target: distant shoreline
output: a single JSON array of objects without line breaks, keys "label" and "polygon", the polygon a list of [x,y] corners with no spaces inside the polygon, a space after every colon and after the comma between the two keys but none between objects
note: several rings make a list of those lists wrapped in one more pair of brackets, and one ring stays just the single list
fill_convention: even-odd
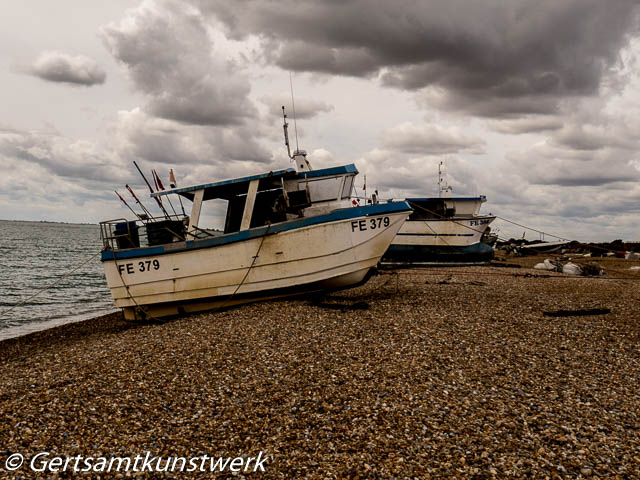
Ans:
[{"label": "distant shoreline", "polygon": [[41,220],[27,220],[5,219],[0,219],[0,221],[10,222],[33,223],[57,224],[66,225],[94,225],[98,227],[99,223],[81,222],[67,222],[63,221]]}]

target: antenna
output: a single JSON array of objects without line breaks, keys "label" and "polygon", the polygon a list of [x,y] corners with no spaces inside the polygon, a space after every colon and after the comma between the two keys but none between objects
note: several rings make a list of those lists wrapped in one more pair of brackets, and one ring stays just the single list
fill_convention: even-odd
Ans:
[{"label": "antenna", "polygon": [[293,159],[293,156],[291,155],[288,134],[288,129],[287,116],[285,112],[285,108],[286,107],[282,106],[283,116],[283,127],[285,140],[285,144],[287,148],[288,155],[290,159]]},{"label": "antenna", "polygon": [[292,75],[290,71],[290,88],[291,92],[292,106],[294,122],[294,127],[296,142],[296,152],[293,153],[295,153],[299,151],[298,139],[297,126],[296,118],[295,105],[293,92]]},{"label": "antenna", "polygon": [[292,76],[290,71],[290,77],[291,97],[293,110],[296,141],[296,148],[292,155],[290,150],[290,146],[288,134],[288,124],[284,106],[282,106],[283,116],[283,127],[285,139],[285,144],[287,147],[287,152],[290,159],[296,162],[296,168],[298,172],[311,171],[312,167],[306,157],[306,151],[299,149],[298,141],[297,128],[293,90]]}]

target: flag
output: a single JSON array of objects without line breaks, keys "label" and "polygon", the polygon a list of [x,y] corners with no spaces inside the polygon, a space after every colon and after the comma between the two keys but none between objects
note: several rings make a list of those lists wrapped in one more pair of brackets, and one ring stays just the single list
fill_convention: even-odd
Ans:
[{"label": "flag", "polygon": [[138,198],[135,194],[134,192],[128,184],[125,185],[128,190],[131,194],[138,204],[141,204]]},{"label": "flag", "polygon": [[172,188],[176,188],[177,184],[174,174],[173,169],[170,169],[170,173],[169,177],[170,181],[170,187]]},{"label": "flag", "polygon": [[164,190],[164,187],[161,181],[159,176],[155,170],[153,170],[153,172],[155,176],[157,186],[160,190]]}]

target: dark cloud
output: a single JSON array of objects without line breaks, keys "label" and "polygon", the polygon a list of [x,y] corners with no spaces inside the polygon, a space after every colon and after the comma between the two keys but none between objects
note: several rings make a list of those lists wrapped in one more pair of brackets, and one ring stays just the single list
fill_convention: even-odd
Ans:
[{"label": "dark cloud", "polygon": [[526,113],[547,113],[557,111],[561,98],[596,94],[605,73],[618,59],[618,53],[638,27],[638,0],[616,0],[609,2],[598,0],[543,0],[536,2],[525,0],[470,2],[466,0],[434,0],[419,2],[404,0],[299,1],[265,2],[258,0],[200,1],[201,8],[223,22],[229,35],[239,38],[257,34],[263,41],[264,55],[267,60],[285,69],[357,76],[381,75],[382,84],[409,90],[436,87],[442,91],[440,107],[491,117],[512,117]]},{"label": "dark cloud", "polygon": [[250,84],[234,63],[215,50],[202,16],[198,10],[182,2],[168,1],[145,2],[139,8],[130,11],[122,21],[108,25],[102,29],[102,37],[107,47],[116,59],[126,66],[135,88],[146,95],[148,100],[146,110],[153,115],[187,124],[202,125],[237,125],[256,113],[255,108],[248,98]]},{"label": "dark cloud", "polygon": [[117,140],[117,148],[121,156],[141,159],[170,166],[185,166],[192,168],[199,164],[219,165],[227,163],[247,162],[254,165],[268,163],[271,159],[271,153],[261,145],[246,125],[233,128],[215,128],[182,124],[150,116],[138,108],[131,111],[119,112],[114,136]]},{"label": "dark cloud", "polygon": [[128,11],[124,19],[102,28],[102,38],[114,57],[126,67],[134,88],[145,95],[147,102],[144,107],[120,112],[114,126],[117,152],[123,157],[176,168],[184,172],[206,172],[216,179],[230,172],[244,171],[246,165],[256,169],[271,161],[271,154],[261,143],[262,133],[259,126],[258,111],[249,98],[251,87],[247,76],[238,66],[224,46],[217,49],[202,14],[190,4],[169,0],[146,1],[136,9]]},{"label": "dark cloud", "polygon": [[106,73],[98,63],[92,59],[81,55],[75,56],[60,52],[54,51],[45,51],[39,55],[27,72],[44,80],[57,83],[62,83],[85,86],[91,86],[104,83],[106,78]]}]

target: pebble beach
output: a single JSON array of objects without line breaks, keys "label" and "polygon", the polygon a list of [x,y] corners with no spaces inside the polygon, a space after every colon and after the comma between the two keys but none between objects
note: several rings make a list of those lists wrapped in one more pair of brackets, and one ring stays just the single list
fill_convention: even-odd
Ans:
[{"label": "pebble beach", "polygon": [[[194,315],[157,324],[130,323],[113,314],[0,342],[0,478],[37,478],[26,467],[12,473],[5,469],[4,459],[17,452],[29,458],[44,450],[62,456],[133,456],[148,452],[160,456],[265,456],[264,472],[118,473],[92,474],[91,478],[259,478],[270,479],[585,478],[640,478],[640,273],[628,269],[640,261],[598,259],[607,273],[604,277],[576,277],[531,269],[540,258],[509,259],[521,268],[481,266],[386,270],[361,287],[317,297],[305,297],[247,305],[224,311]],[[39,474],[38,478],[76,478],[72,472]],[[583,314],[591,308],[607,313]]]}]

